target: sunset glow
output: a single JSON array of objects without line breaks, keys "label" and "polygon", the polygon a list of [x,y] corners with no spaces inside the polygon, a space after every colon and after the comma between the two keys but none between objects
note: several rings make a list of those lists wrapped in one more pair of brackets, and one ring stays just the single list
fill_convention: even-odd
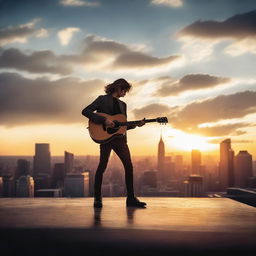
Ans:
[{"label": "sunset glow", "polygon": [[[220,140],[231,139],[234,150],[248,150],[255,158],[256,88],[255,65],[256,61],[255,46],[256,1],[248,1],[244,4],[237,1],[217,1],[214,5],[207,1],[153,1],[149,0],[127,1],[112,0],[108,1],[54,1],[46,0],[44,6],[38,1],[4,1],[0,9],[1,34],[0,40],[0,127],[1,155],[34,155],[34,143],[50,143],[51,155],[62,155],[65,149],[77,155],[99,155],[99,147],[91,140],[85,127],[88,121],[86,117],[81,115],[81,110],[99,96],[105,94],[104,87],[118,78],[124,78],[132,84],[132,90],[122,99],[127,105],[128,121],[146,118],[167,117],[170,121],[163,131],[167,152],[199,150],[204,152],[218,154]],[[128,132],[128,142],[134,155],[155,155],[161,129],[158,124],[151,124]]]},{"label": "sunset glow", "polygon": [[196,135],[189,134],[182,132],[178,131],[174,131],[170,133],[174,135],[171,136],[167,136],[169,137],[168,141],[168,145],[172,147],[176,148],[179,150],[190,151],[193,149],[197,149],[203,152],[218,150],[218,145],[212,144],[207,142],[208,139],[205,137],[200,136]]}]

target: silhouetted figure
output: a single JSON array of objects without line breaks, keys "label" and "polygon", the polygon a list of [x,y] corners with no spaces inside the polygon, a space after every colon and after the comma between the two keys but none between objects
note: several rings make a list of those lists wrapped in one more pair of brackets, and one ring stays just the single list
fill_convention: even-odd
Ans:
[{"label": "silhouetted figure", "polygon": [[[130,154],[129,148],[127,144],[127,139],[126,135],[119,135],[110,141],[106,143],[100,145],[100,159],[98,167],[95,175],[94,192],[94,207],[98,208],[102,208],[102,203],[101,188],[102,184],[103,174],[107,166],[108,161],[112,148],[123,163],[125,171],[125,177],[127,192],[127,196],[126,205],[134,207],[145,207],[146,203],[140,201],[136,198],[134,194],[133,181],[133,167]],[[89,105],[83,109],[82,114],[88,118],[93,122],[97,124],[101,124],[111,128],[115,127],[115,123],[109,119],[103,116],[98,115],[97,112],[104,113],[110,115],[122,114],[127,116],[127,107],[125,102],[119,100],[120,97],[124,97],[129,90],[131,89],[131,85],[124,79],[119,79],[105,87],[106,95],[101,95]],[[132,126],[128,126],[126,130],[135,129],[136,125]],[[142,120],[137,126],[142,126],[146,123]]]}]

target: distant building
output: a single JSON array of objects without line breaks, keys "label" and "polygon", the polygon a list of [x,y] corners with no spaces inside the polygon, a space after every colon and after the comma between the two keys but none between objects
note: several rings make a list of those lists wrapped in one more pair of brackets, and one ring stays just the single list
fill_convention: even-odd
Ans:
[{"label": "distant building", "polygon": [[158,180],[159,172],[158,170],[154,171],[153,170],[151,171],[145,171],[141,174],[140,178],[140,182],[138,189],[140,197],[141,196],[146,196],[149,192],[152,193],[156,193],[158,189]]},{"label": "distant building", "polygon": [[175,158],[175,162],[174,160],[176,172],[177,170],[180,174],[183,169],[183,156],[181,155],[176,155]]},{"label": "distant building", "polygon": [[34,176],[34,181],[35,191],[39,189],[49,189],[51,185],[51,176],[48,174],[42,173],[38,173],[37,176]]},{"label": "distant building", "polygon": [[64,196],[77,197],[84,197],[89,196],[89,173],[87,172],[83,172],[85,173],[77,174],[67,174],[64,180]]},{"label": "distant building", "polygon": [[30,175],[30,162],[24,159],[18,159],[17,162],[17,167],[15,171],[15,179],[17,179],[21,176],[28,175]]},{"label": "distant building", "polygon": [[186,181],[184,181],[185,191],[184,195],[187,197],[200,197],[204,196],[205,192],[204,193],[203,181],[203,177],[199,175],[190,175]]},{"label": "distant building", "polygon": [[249,178],[253,176],[252,163],[252,155],[250,154],[246,151],[241,151],[236,155],[235,160],[235,186],[243,188],[248,187],[249,183]]},{"label": "distant building", "polygon": [[164,143],[162,139],[162,135],[161,134],[160,140],[158,144],[158,150],[157,165],[159,180],[160,182],[164,182],[165,180],[165,147]]},{"label": "distant building", "polygon": [[219,165],[220,183],[220,187],[221,191],[225,191],[227,188],[228,187],[233,187],[234,185],[234,152],[231,148],[231,141],[230,139],[226,139],[220,143],[220,161]]},{"label": "distant building", "polygon": [[165,183],[165,184],[170,182],[172,178],[173,179],[175,175],[175,164],[172,160],[172,157],[170,156],[166,156],[165,159],[165,165],[163,177],[163,183]]},{"label": "distant building", "polygon": [[143,186],[147,186],[153,188],[157,188],[157,172],[155,171],[145,171],[143,174],[142,178],[143,182],[142,181]]},{"label": "distant building", "polygon": [[16,181],[16,196],[19,197],[34,197],[34,182],[33,178],[29,175],[23,176],[22,176],[17,180]]},{"label": "distant building", "polygon": [[74,158],[74,154],[70,153],[66,151],[65,150],[64,162],[64,166],[65,176],[67,173],[71,173],[73,170]]},{"label": "distant building", "polygon": [[102,190],[101,188],[102,192],[102,196],[105,197],[111,197],[112,195],[112,189],[113,185],[110,183],[106,183],[104,184],[103,182],[102,186]]},{"label": "distant building", "polygon": [[3,177],[0,177],[0,197],[3,197]]},{"label": "distant building", "polygon": [[51,186],[53,188],[57,188],[64,187],[65,170],[65,166],[64,163],[56,163],[54,166],[52,175]]},{"label": "distant building", "polygon": [[112,186],[112,196],[118,197],[121,196],[126,196],[126,191],[125,186],[120,184],[121,183],[113,183]]},{"label": "distant building", "polygon": [[46,143],[36,143],[35,146],[35,153],[33,167],[33,176],[37,176],[39,173],[50,174],[51,174],[51,161],[50,148],[49,150],[50,145]]},{"label": "distant building", "polygon": [[8,173],[10,174],[5,173],[7,174],[2,175],[3,181],[3,196],[6,197],[11,197],[15,196],[15,180],[12,175],[12,174]]},{"label": "distant building", "polygon": [[158,169],[160,172],[164,171],[165,159],[165,146],[161,135],[160,140],[158,144],[158,159],[157,163]]},{"label": "distant building", "polygon": [[201,158],[201,152],[199,150],[193,149],[191,153],[191,162],[192,170],[192,174],[198,174],[198,175],[200,174]]},{"label": "distant building", "polygon": [[40,190],[36,190],[35,193],[35,197],[62,197],[62,189],[38,189]]}]

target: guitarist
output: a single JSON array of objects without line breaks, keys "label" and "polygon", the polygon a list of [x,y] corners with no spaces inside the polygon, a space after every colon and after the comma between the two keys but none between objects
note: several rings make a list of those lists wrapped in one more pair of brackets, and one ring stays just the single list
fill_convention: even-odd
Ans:
[{"label": "guitarist", "polygon": [[[133,181],[133,167],[130,154],[129,148],[127,144],[127,139],[126,135],[121,135],[104,144],[100,144],[100,159],[97,170],[96,169],[94,188],[94,208],[102,208],[102,204],[101,189],[102,184],[103,174],[107,166],[108,161],[112,148],[123,163],[125,171],[125,178],[127,193],[126,206],[142,208],[146,206],[146,203],[140,201],[136,198],[134,194]],[[105,113],[111,115],[122,114],[127,116],[127,110],[126,103],[118,99],[125,96],[132,86],[124,79],[119,79],[105,87],[106,95],[101,95],[89,105],[82,110],[82,114],[88,118],[93,122],[97,124],[104,124],[108,127],[115,127],[115,123],[103,116],[97,115],[97,112]],[[141,126],[145,125],[145,121],[141,120],[140,123],[134,126],[128,126],[126,130],[133,129],[137,126],[141,127]]]}]

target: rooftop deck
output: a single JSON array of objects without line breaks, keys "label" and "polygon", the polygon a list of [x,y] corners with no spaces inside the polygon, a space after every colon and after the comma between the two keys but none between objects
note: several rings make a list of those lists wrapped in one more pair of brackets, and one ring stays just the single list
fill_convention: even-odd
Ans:
[{"label": "rooftop deck", "polygon": [[[93,198],[0,198],[0,230],[4,249],[14,254],[25,249],[36,249],[41,248],[42,255],[47,254],[65,253],[78,255],[168,255],[175,253],[190,255],[216,255],[223,252],[229,255],[254,255],[256,247],[256,208],[225,198],[140,198],[148,203],[147,209],[125,208],[125,198],[104,198],[102,210],[92,208]],[[13,245],[9,246],[11,240]]]}]

